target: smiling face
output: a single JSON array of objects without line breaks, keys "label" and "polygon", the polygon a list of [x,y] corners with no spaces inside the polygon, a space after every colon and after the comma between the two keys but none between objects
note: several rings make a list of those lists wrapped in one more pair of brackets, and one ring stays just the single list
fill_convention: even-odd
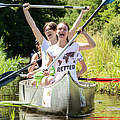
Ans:
[{"label": "smiling face", "polygon": [[58,40],[67,40],[68,34],[69,32],[69,28],[67,24],[65,23],[59,23],[57,27],[57,32],[56,33],[58,37]]},{"label": "smiling face", "polygon": [[45,34],[48,40],[49,41],[50,41],[56,38],[56,30],[57,26],[56,23],[52,22],[49,22],[45,24],[44,29]]},{"label": "smiling face", "polygon": [[49,26],[48,25],[45,29],[45,34],[49,42],[52,38],[53,40],[56,36],[56,30],[54,30]]}]

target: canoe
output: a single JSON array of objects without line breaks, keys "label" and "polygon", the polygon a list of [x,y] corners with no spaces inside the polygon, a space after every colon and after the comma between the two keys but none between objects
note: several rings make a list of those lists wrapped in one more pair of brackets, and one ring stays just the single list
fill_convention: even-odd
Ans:
[{"label": "canoe", "polygon": [[31,104],[26,107],[28,107],[36,110],[33,111],[41,112],[40,113],[60,115],[71,117],[79,117],[84,116],[90,113],[94,108],[94,104],[95,88],[96,85],[92,83],[84,82],[75,82],[72,78],[69,72],[68,72],[60,78],[57,82],[47,86],[35,86],[31,85],[31,79],[24,80],[19,83],[19,101],[23,103],[29,103]]}]

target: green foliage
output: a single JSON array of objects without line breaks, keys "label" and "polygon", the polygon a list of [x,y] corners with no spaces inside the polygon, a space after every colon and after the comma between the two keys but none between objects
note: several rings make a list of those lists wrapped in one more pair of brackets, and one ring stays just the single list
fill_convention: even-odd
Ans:
[{"label": "green foliage", "polygon": [[117,16],[112,19],[109,23],[110,24],[106,23],[104,27],[103,34],[104,38],[109,41],[112,42],[113,46],[115,46],[119,47],[120,45],[120,14],[117,15]]},{"label": "green foliage", "polygon": [[[85,23],[92,14],[100,4],[100,1],[99,0],[95,1],[97,0],[87,0],[89,1],[85,0],[76,0],[78,1],[74,0],[69,0],[68,3],[68,5],[77,6],[90,6],[90,11],[89,12],[84,14],[83,18],[80,25],[81,26]],[[79,10],[67,10],[67,12],[64,18],[64,20],[68,22],[68,24],[72,26],[72,25],[76,19],[79,15],[81,11]],[[96,27],[98,23],[99,17],[99,16],[97,13],[96,15],[92,20],[87,27],[88,28],[92,30],[93,30],[93,32],[97,30],[98,32],[98,29]]]},{"label": "green foliage", "polygon": [[[90,22],[88,26],[87,24],[87,29],[92,30],[92,32],[93,34],[97,32],[97,31],[101,32],[101,30],[102,30],[105,23],[109,23],[111,20],[112,19],[120,13],[120,0],[115,0],[113,3],[104,5],[94,17]],[[98,7],[101,4],[102,0],[71,0],[67,1],[69,6],[70,5],[76,6],[74,5],[81,6],[90,6],[90,11],[86,14],[83,16],[83,19],[80,26],[82,26],[94,12]],[[64,19],[66,21],[71,25],[75,22],[72,20],[75,20],[79,14],[81,12],[78,10],[67,10],[67,12]]]},{"label": "green foliage", "polygon": [[[12,57],[20,55],[25,56],[29,56],[34,47],[35,50],[34,40],[35,38],[24,16],[22,8],[16,8],[10,7],[8,8],[0,8],[0,12],[2,13],[0,16],[0,35],[3,39],[4,44],[3,42],[2,46],[6,52],[8,57]],[[70,26],[71,27],[76,19],[79,15],[80,14],[80,10],[70,9],[50,9],[46,8],[48,9],[30,9],[30,12],[38,27],[42,32],[43,34],[43,27],[45,23],[46,22],[50,21],[54,21],[58,23],[59,21],[63,21],[67,22]],[[6,3],[11,3],[22,4],[26,2],[28,2],[31,4],[43,4],[61,5],[80,6],[90,6],[90,11],[84,15],[80,25],[81,26],[84,24],[97,8],[101,3],[102,0],[54,0],[12,0],[14,1],[6,0],[1,0],[1,2]],[[93,34],[97,32],[102,30],[105,23],[109,23],[112,19],[120,13],[120,0],[115,0],[114,2],[110,4],[104,5],[101,9],[94,17],[87,27],[87,28],[89,31],[91,30]],[[67,10],[67,14],[66,12]]]},{"label": "green foliage", "polygon": [[0,66],[1,66],[0,69],[0,74],[10,71],[15,71],[20,68],[21,68],[21,64],[20,64],[23,60],[20,56],[16,57],[13,59],[14,58],[10,59],[11,58],[7,59],[6,58],[6,53],[3,53],[1,49],[0,52],[0,61],[1,59]]},{"label": "green foliage", "polygon": [[[19,8],[7,7],[5,8],[0,8],[0,12],[2,13],[0,16],[0,36],[2,36],[4,41],[3,42],[4,50],[7,54],[7,57],[12,57],[20,55],[25,56],[29,56],[31,52],[35,46],[34,41],[35,43],[35,38],[24,16],[24,14],[22,8]],[[45,23],[45,22],[52,21],[58,21],[60,17],[63,17],[65,13],[65,10],[63,9],[30,9],[31,16],[32,16],[36,23],[36,24],[41,31],[43,32],[43,27]],[[9,4],[10,3],[14,4],[17,3],[22,4],[26,2],[28,2],[35,5],[38,4],[50,4],[61,5],[65,4],[64,0],[63,1],[57,0],[44,0],[46,1],[40,0],[26,0],[18,0],[18,3],[17,0],[13,1],[6,0],[5,2]]]},{"label": "green foliage", "polygon": [[14,109],[11,113],[11,120],[15,120],[15,107]]},{"label": "green foliage", "polygon": [[[86,78],[120,78],[120,48],[113,47],[110,40],[106,39],[106,36],[108,35],[98,33],[97,34],[92,36],[93,39],[95,40],[96,46],[95,48],[85,51],[81,51],[85,62],[87,66],[87,72],[81,77]],[[115,94],[119,94],[120,92],[120,83],[101,83],[95,82],[96,85],[97,83],[97,91],[101,92],[102,93]],[[80,40],[80,38],[77,39]],[[108,38],[110,38],[109,36]],[[113,30],[114,32],[114,29]]]}]

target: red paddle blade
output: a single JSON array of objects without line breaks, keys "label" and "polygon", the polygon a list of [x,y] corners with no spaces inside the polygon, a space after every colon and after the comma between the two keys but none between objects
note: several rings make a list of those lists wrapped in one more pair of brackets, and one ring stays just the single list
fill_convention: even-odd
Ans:
[{"label": "red paddle blade", "polygon": [[91,81],[102,82],[120,82],[120,78],[87,78],[87,80]]}]

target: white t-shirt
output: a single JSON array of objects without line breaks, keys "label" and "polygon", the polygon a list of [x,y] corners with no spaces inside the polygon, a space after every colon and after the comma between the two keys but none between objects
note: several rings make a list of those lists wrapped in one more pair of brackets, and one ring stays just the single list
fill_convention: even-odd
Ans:
[{"label": "white t-shirt", "polygon": [[[64,74],[66,71],[70,71],[72,78],[77,81],[78,79],[76,73],[76,65],[78,58],[77,52],[78,52],[80,46],[75,42],[70,46],[68,47],[58,59],[54,64],[55,70],[55,77],[58,77],[56,76],[62,73]],[[47,49],[47,53],[54,58],[59,55],[64,48],[59,47],[56,43],[55,45],[53,45]]]},{"label": "white t-shirt", "polygon": [[79,50],[76,54],[77,59],[79,62],[83,60],[83,56],[81,54]]},{"label": "white t-shirt", "polygon": [[42,54],[42,67],[45,67],[47,63],[47,49],[51,46],[49,41],[48,41],[44,38],[41,46]]}]

